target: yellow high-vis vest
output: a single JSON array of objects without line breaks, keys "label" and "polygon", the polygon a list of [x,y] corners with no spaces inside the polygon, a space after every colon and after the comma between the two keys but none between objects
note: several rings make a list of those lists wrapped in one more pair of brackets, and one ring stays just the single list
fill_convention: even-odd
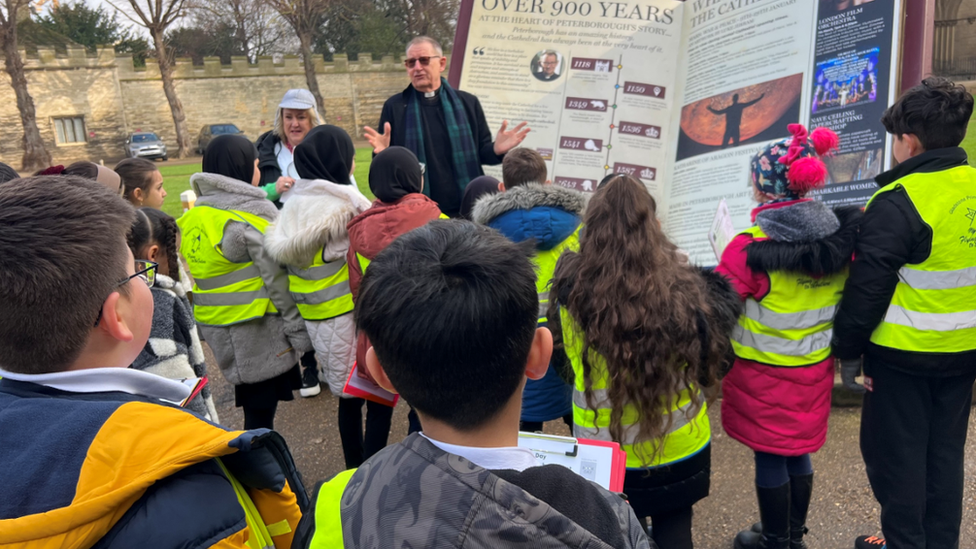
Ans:
[{"label": "yellow high-vis vest", "polygon": [[884,318],[874,331],[870,340],[877,345],[905,351],[951,353],[976,350],[976,170],[968,165],[937,172],[911,174],[879,190],[872,199],[898,188],[903,189],[924,223],[932,229],[931,252],[926,260],[918,264],[906,264],[899,271],[899,280]]},{"label": "yellow high-vis vest", "polygon": [[[711,433],[706,404],[699,388],[694,386],[686,388],[662,403],[665,413],[665,422],[670,415],[671,425],[663,438],[649,441],[636,441],[639,419],[636,408],[629,403],[624,406],[621,421],[624,433],[623,440],[616,440],[627,455],[626,464],[627,468],[657,467],[680,461],[696,454],[709,444]],[[609,430],[612,408],[608,395],[608,375],[604,360],[595,350],[589,348],[589,355],[591,387],[595,409],[588,408],[585,396],[585,383],[582,360],[583,337],[576,322],[564,308],[559,309],[566,354],[570,359],[575,375],[573,401],[574,435],[579,438],[611,441]],[[699,402],[697,406],[691,399],[693,390]]]},{"label": "yellow high-vis vest", "polygon": [[[737,357],[770,365],[789,367],[805,366],[820,363],[830,357],[834,318],[848,274],[847,268],[841,272],[817,278],[803,273],[779,271],[768,272],[770,283],[769,293],[759,300],[749,297],[745,303],[745,308],[732,335],[732,344]],[[757,225],[739,234],[751,234],[755,239],[767,237]]]},{"label": "yellow high-vis vest", "polygon": [[538,251],[531,259],[537,271],[537,278],[536,282],[539,301],[539,324],[547,322],[547,312],[549,304],[549,287],[558,259],[565,250],[579,251],[579,233],[583,225],[579,225],[575,231],[561,243],[550,250]]},{"label": "yellow high-vis vest", "polygon": [[177,222],[183,235],[180,250],[194,279],[193,292],[194,317],[199,324],[211,326],[226,326],[236,324],[278,312],[271,300],[260,272],[253,262],[235,263],[225,258],[220,247],[226,224],[233,221],[247,223],[263,234],[269,222],[261,217],[241,211],[223,210],[205,206],[199,206],[187,211]]},{"label": "yellow high-vis vest", "polygon": [[288,266],[290,292],[303,319],[311,321],[327,320],[351,312],[354,307],[349,281],[349,268],[344,258],[326,263],[322,258],[323,249],[319,249],[312,264],[305,269]]}]

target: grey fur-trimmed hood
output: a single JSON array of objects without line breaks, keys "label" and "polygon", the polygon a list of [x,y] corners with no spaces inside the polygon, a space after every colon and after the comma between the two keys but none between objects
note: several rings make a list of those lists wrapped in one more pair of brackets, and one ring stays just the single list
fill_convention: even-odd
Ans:
[{"label": "grey fur-trimmed hood", "polygon": [[264,190],[232,178],[217,174],[201,172],[192,175],[190,179],[191,187],[198,196],[196,206],[207,206],[219,209],[243,211],[273,221],[278,218],[278,210],[268,198]]},{"label": "grey fur-trimmed hood", "polygon": [[[781,240],[769,232],[760,223],[760,228],[771,238],[752,242],[745,247],[747,265],[753,270],[766,272],[778,270],[806,273],[813,276],[821,276],[841,272],[851,263],[863,211],[857,206],[841,206],[832,211],[821,203],[817,202],[822,209],[805,208],[799,211],[816,211],[816,218],[804,217],[793,212],[791,218],[777,216],[778,220],[792,219],[794,223],[807,223],[814,225],[817,218],[822,216],[825,210],[836,222],[836,229],[821,237],[804,241],[793,241]],[[822,224],[820,227],[800,228],[796,229],[795,234],[803,232],[812,235],[822,234],[827,229]],[[765,213],[788,210],[797,206],[792,206],[760,213],[757,217],[757,222]]]},{"label": "grey fur-trimmed hood", "polygon": [[486,196],[479,199],[475,205],[472,216],[473,221],[482,224],[488,224],[494,219],[507,212],[515,210],[529,210],[535,207],[546,206],[562,209],[581,218],[585,211],[588,200],[583,193],[554,185],[529,184],[523,186],[519,186],[501,193]]}]

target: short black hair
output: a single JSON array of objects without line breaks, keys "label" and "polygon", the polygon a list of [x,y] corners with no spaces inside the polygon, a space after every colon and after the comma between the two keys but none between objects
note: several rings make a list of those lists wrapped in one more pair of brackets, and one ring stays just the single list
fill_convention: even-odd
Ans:
[{"label": "short black hair", "polygon": [[521,383],[537,325],[538,303],[535,272],[530,261],[531,246],[514,244],[495,230],[466,221],[435,220],[396,239],[369,264],[362,282],[355,313],[358,328],[367,335],[394,388],[418,411],[462,431],[476,429],[497,415],[509,401]]},{"label": "short black hair", "polygon": [[884,113],[881,120],[888,133],[898,136],[908,134],[914,134],[926,150],[931,150],[958,146],[964,139],[973,111],[974,99],[964,86],[942,77],[930,77],[923,80],[921,84],[908,90],[891,106]]},{"label": "short black hair", "polygon": [[0,185],[0,273],[0,368],[13,372],[35,374],[63,371],[75,361],[86,345],[103,302],[113,291],[126,292],[128,287],[118,285],[127,275],[128,252],[125,238],[133,220],[134,211],[129,204],[98,182],[77,176],[29,176],[12,185]]}]

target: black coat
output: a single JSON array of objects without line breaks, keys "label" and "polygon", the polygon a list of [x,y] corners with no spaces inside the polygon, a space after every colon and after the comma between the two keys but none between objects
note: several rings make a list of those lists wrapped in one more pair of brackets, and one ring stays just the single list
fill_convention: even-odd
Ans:
[{"label": "black coat", "polygon": [[280,144],[280,140],[272,131],[268,131],[258,137],[255,143],[258,153],[258,167],[261,174],[260,184],[274,183],[283,175],[277,161],[276,145]]},{"label": "black coat", "polygon": [[[884,317],[897,286],[899,269],[907,264],[917,264],[926,260],[931,252],[933,231],[922,219],[904,191],[897,189],[876,197],[866,211],[861,223],[855,255],[834,325],[833,354],[838,359],[855,359],[867,355],[897,370],[916,375],[947,376],[970,372],[976,365],[976,351],[953,353],[903,351],[876,345],[869,341],[872,333]],[[883,187],[910,174],[939,172],[967,164],[967,155],[963,149],[957,147],[932,150],[912,158],[877,176],[878,186]]]},{"label": "black coat", "polygon": [[[504,157],[494,154],[494,142],[483,110],[476,96],[460,90],[454,90],[463,103],[479,154],[480,165],[499,165]],[[406,126],[405,121],[407,101],[414,88],[410,85],[404,91],[389,98],[384,104],[376,131],[383,132],[385,123],[391,123],[391,146],[406,146]],[[436,151],[427,146],[427,172],[425,176],[425,194],[429,194],[429,190],[435,186],[433,180],[443,177],[451,177],[453,173],[443,173],[454,168],[450,159],[450,151]],[[441,209],[446,215],[456,216],[464,189],[459,189],[456,203],[454,209],[447,203]],[[431,159],[431,154],[441,154],[441,159]],[[425,141],[429,134],[429,128],[424,128]],[[429,195],[436,201],[440,197]],[[446,127],[439,130],[446,133]]]}]

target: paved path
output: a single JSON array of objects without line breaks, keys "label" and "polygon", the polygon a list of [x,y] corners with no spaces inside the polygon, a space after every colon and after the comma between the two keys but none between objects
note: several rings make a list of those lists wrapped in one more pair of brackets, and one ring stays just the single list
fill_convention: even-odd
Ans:
[{"label": "paved path", "polygon": [[[856,408],[833,408],[830,420],[830,430],[826,446],[813,457],[816,474],[814,496],[808,522],[810,533],[807,539],[810,549],[850,549],[857,535],[878,533],[879,508],[871,493],[860,456],[858,442],[860,410]],[[712,475],[711,495],[695,506],[694,535],[697,549],[729,549],[735,533],[758,519],[754,494],[752,453],[747,448],[726,436],[720,426],[717,402],[710,413],[713,428]],[[309,488],[319,481],[330,477],[344,468],[336,422],[336,398],[323,387],[322,395],[309,399],[297,397],[295,401],[280,404],[275,428],[284,435]],[[976,548],[976,421],[971,421],[967,452],[962,549]],[[207,349],[220,422],[233,428],[243,428],[243,414],[234,406],[233,389],[224,381]],[[406,406],[398,406],[394,414],[390,442],[401,440],[407,432]],[[553,434],[568,434],[568,430],[559,420],[546,425]]]}]

